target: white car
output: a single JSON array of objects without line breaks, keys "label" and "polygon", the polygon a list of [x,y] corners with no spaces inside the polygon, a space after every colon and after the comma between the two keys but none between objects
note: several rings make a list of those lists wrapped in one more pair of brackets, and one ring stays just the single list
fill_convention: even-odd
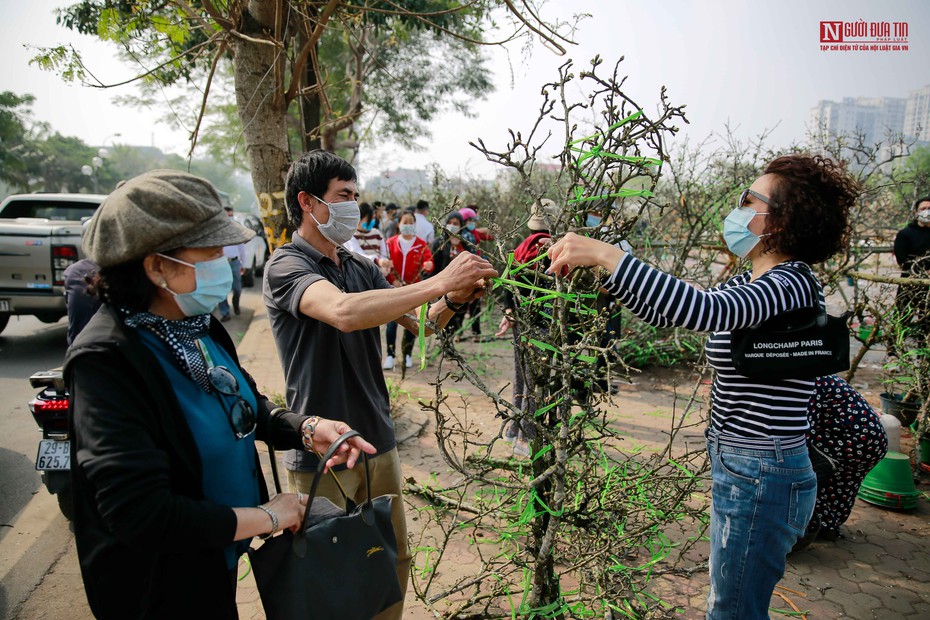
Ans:
[{"label": "white car", "polygon": [[270,251],[262,222],[256,215],[236,211],[233,215],[233,219],[243,226],[252,230],[257,234],[245,245],[245,265],[246,271],[242,278],[242,287],[252,287],[257,276],[260,280],[266,260],[270,255]]}]

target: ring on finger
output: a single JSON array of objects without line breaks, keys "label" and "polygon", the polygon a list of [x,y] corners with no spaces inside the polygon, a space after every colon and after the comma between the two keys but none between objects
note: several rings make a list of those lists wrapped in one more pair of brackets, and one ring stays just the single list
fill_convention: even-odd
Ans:
[{"label": "ring on finger", "polygon": [[303,502],[303,494],[299,492],[298,491],[297,496],[298,502],[301,503]]}]

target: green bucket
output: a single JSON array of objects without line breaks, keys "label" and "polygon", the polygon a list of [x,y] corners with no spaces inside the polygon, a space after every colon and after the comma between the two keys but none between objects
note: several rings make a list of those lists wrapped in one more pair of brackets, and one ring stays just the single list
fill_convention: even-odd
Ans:
[{"label": "green bucket", "polygon": [[897,510],[911,510],[917,507],[918,494],[908,495],[901,495],[890,493],[885,493],[873,492],[861,487],[856,497],[868,503],[887,508]]},{"label": "green bucket", "polygon": [[911,509],[916,507],[919,495],[914,484],[908,456],[902,453],[890,451],[867,475],[863,481],[858,494],[860,498],[867,502],[894,509]]}]

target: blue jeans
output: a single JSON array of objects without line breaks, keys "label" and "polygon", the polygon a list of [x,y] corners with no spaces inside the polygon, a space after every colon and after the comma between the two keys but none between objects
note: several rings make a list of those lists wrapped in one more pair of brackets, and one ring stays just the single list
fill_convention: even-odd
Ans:
[{"label": "blue jeans", "polygon": [[[394,357],[395,353],[398,325],[399,324],[393,321],[386,324],[386,355]],[[411,355],[415,337],[408,329],[402,328],[403,333],[402,340],[402,351],[403,355]]]},{"label": "blue jeans", "polygon": [[813,512],[817,488],[806,445],[783,450],[778,439],[772,439],[772,450],[757,450],[733,447],[713,431],[708,431],[708,454],[711,459],[712,493],[710,548],[710,588],[707,607],[707,619],[753,620],[767,617],[773,589],[784,574],[787,554],[804,532]]}]

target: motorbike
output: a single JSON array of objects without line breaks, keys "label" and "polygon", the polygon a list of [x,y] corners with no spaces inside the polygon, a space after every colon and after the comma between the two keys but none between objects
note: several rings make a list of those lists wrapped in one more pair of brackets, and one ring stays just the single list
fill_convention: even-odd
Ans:
[{"label": "motorbike", "polygon": [[73,500],[71,478],[71,446],[68,421],[69,395],[63,379],[61,368],[34,373],[30,378],[31,387],[41,390],[34,399],[29,401],[29,408],[37,425],[42,432],[42,438],[39,443],[35,465],[36,470],[41,472],[42,480],[50,493],[56,495],[59,507],[63,515],[70,521],[73,516]]}]

